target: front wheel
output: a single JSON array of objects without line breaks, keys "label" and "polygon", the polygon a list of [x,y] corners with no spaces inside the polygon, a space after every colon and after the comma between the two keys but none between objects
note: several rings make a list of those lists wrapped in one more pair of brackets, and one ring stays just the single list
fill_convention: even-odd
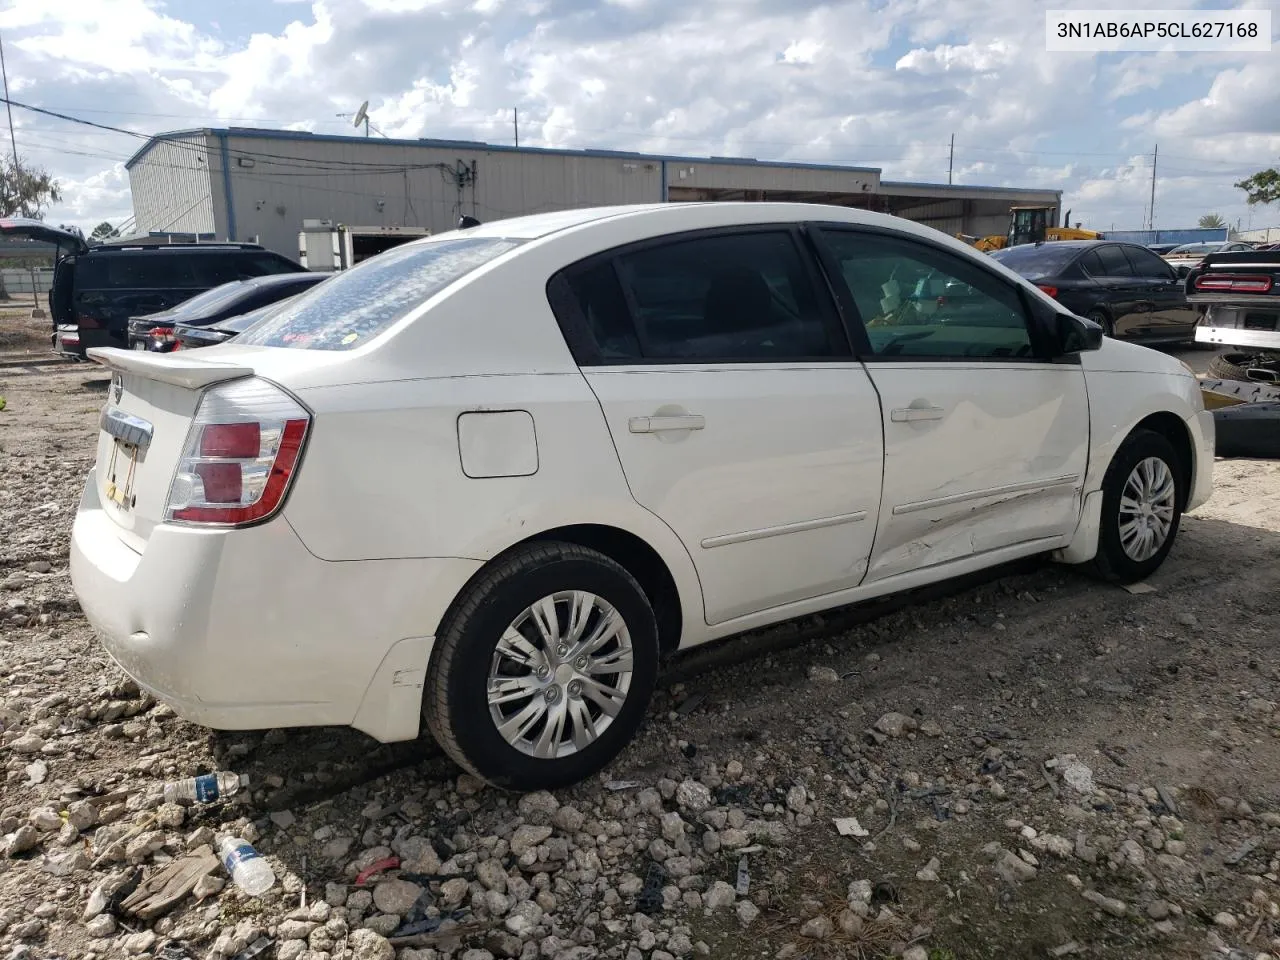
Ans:
[{"label": "front wheel", "polygon": [[1104,477],[1101,525],[1098,553],[1093,564],[1102,577],[1117,583],[1132,583],[1145,579],[1157,570],[1170,551],[1179,528],[1183,505],[1186,501],[1186,472],[1169,440],[1155,431],[1139,430],[1129,436],[1119,448]]},{"label": "front wheel", "polygon": [[626,569],[602,553],[574,544],[550,542],[520,547],[469,587],[443,622],[429,668],[422,709],[433,736],[458,764],[496,786],[521,791],[560,788],[579,781],[602,769],[628,744],[642,721],[656,680],[658,653],[656,620],[644,591]]},{"label": "front wheel", "polygon": [[1104,311],[1096,309],[1088,313],[1087,318],[1101,327],[1105,336],[1115,338],[1115,332],[1114,323]]}]

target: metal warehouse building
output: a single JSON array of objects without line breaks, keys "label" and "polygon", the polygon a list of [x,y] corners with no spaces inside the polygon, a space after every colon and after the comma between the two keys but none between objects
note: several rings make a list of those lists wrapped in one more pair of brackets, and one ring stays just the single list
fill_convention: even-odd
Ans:
[{"label": "metal warehouse building", "polygon": [[462,213],[486,220],[552,210],[608,204],[698,200],[765,200],[831,203],[892,213],[953,234],[1005,233],[1011,204],[1061,205],[1061,191],[882,181],[878,168],[717,157],[702,158],[653,155],[618,151],[525,148],[466,141],[376,139],[251,128],[184,130],[155,136],[128,161],[137,232],[213,233],[219,239],[256,241],[285,255],[296,256],[303,220],[319,219],[359,226],[411,226],[442,232],[453,228]]}]

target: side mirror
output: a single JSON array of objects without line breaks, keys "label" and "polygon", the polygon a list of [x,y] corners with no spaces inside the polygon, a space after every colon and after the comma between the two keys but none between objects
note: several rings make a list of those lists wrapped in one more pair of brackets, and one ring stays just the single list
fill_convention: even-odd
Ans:
[{"label": "side mirror", "polygon": [[1102,327],[1090,320],[1065,313],[1056,314],[1055,329],[1058,351],[1063,356],[1101,349],[1104,336]]}]

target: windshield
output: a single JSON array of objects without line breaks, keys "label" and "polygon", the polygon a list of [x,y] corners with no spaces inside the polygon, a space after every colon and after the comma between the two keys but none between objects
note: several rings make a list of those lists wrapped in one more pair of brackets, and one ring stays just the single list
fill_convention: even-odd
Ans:
[{"label": "windshield", "polygon": [[1078,248],[1049,244],[1042,245],[1021,245],[996,251],[991,254],[992,258],[1024,277],[1031,280],[1060,275],[1081,252]]},{"label": "windshield", "polygon": [[460,238],[403,245],[373,257],[313,288],[238,338],[238,342],[255,345],[333,350],[351,349],[368,342],[431,297],[475,269],[519,245],[519,240],[494,238]]}]

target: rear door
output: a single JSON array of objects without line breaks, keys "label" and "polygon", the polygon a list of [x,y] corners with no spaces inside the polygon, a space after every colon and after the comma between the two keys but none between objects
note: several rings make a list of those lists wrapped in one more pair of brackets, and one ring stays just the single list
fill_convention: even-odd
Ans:
[{"label": "rear door", "polygon": [[1183,281],[1178,279],[1174,270],[1163,260],[1145,248],[1135,245],[1124,245],[1123,249],[1134,268],[1135,273],[1146,286],[1151,309],[1146,319],[1145,332],[1152,335],[1167,336],[1191,335],[1194,331],[1198,313],[1187,301]]},{"label": "rear door", "polygon": [[1104,303],[1113,325],[1112,333],[1117,337],[1135,337],[1150,323],[1151,304],[1145,283],[1137,276],[1132,264],[1118,244],[1105,244],[1094,248],[1082,256],[1080,262],[1081,268],[1095,280],[1104,291]]},{"label": "rear door", "polygon": [[771,608],[856,587],[864,577],[879,508],[883,449],[878,401],[865,369],[856,361],[800,234],[787,226],[772,226],[672,236],[600,256],[561,273],[549,287],[556,314],[587,380],[599,400],[634,498],[673,528],[694,560],[703,590],[707,623],[717,624]]}]

